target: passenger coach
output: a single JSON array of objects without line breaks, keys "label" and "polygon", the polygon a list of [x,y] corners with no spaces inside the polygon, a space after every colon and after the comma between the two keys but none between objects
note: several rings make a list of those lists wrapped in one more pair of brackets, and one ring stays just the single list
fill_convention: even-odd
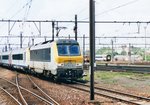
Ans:
[{"label": "passenger coach", "polygon": [[13,50],[8,52],[2,52],[0,55],[0,60],[1,64],[8,67],[19,68],[20,70],[24,70],[27,72],[39,74],[41,74],[45,76],[50,77],[62,79],[75,79],[82,78],[83,74],[83,57],[82,57],[79,45],[77,41],[69,39],[58,39],[60,40],[52,41],[47,41],[24,49]]}]

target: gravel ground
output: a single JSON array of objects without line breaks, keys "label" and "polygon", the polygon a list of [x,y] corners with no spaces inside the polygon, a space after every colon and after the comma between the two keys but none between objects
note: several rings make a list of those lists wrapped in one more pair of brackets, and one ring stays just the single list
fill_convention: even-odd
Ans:
[{"label": "gravel ground", "polygon": [[[39,86],[43,88],[46,92],[47,94],[48,92],[49,96],[51,96],[62,105],[91,105],[93,104],[89,104],[89,93],[84,92],[71,88],[64,86],[63,85],[50,82],[44,81],[40,79],[37,79],[37,78],[33,80],[37,83],[38,83]],[[105,97],[96,96],[95,99],[100,102],[101,102],[105,105],[113,105],[115,103],[115,105],[117,104],[120,105],[117,102],[112,103],[112,100],[104,98]]]},{"label": "gravel ground", "polygon": [[[148,75],[146,77],[145,74],[136,74],[133,76],[120,76],[122,75],[118,76],[119,75],[109,78],[105,79],[99,78],[95,79],[95,84],[96,82],[95,86],[107,87],[108,88],[116,90],[125,92],[126,93],[130,93],[135,94],[141,96],[150,97],[150,74],[146,74]],[[111,73],[113,73],[112,71]]]},{"label": "gravel ground", "polygon": [[[10,101],[11,99],[12,98],[8,97],[4,91],[0,90],[0,105],[18,105]],[[4,77],[10,79],[11,80],[15,75],[16,74],[8,70],[0,68],[0,71],[6,70],[3,72],[1,72],[0,77]],[[6,83],[3,83],[1,80],[0,83],[1,85],[0,86],[4,86],[3,85],[5,86]]]},{"label": "gravel ground", "polygon": [[[43,94],[41,94],[41,92],[36,88],[35,87],[32,83],[28,78],[27,76],[23,74],[19,74],[18,77],[19,85],[20,85],[25,88],[31,91],[40,96],[43,96]],[[47,105],[49,104],[45,102],[36,98],[36,97],[29,93],[25,91],[21,91],[25,99],[29,105]]]},{"label": "gravel ground", "polygon": [[11,100],[10,97],[7,96],[4,92],[0,90],[0,105],[18,105],[13,102],[9,100]]},{"label": "gravel ground", "polygon": [[[67,87],[60,84],[53,83],[48,81],[42,80],[35,77],[34,76],[34,80],[37,84],[38,82],[38,85],[44,89],[44,91],[54,98],[54,99],[60,103],[60,105],[93,105],[93,104],[89,102],[89,93],[83,92]],[[115,101],[113,101],[110,99],[98,96],[95,96],[95,100],[99,103],[100,101],[102,104],[103,105],[121,105],[121,104]],[[14,71],[9,70],[1,68],[0,67],[1,74],[0,76],[14,81],[14,79],[16,75]],[[0,94],[0,105],[10,105],[8,102],[9,102],[8,96],[6,95]],[[11,104],[11,105],[15,105],[16,104]],[[0,93],[2,92],[0,89]],[[98,105],[100,104],[95,104]]]},{"label": "gravel ground", "polygon": [[[51,96],[62,105],[93,105],[89,101],[90,97],[89,93],[84,92],[71,88],[64,86],[60,84],[57,84],[49,81],[38,79],[40,78],[34,77],[33,78],[33,79],[45,92]],[[140,80],[129,78],[130,79],[124,78],[115,78],[118,82],[113,84],[113,83],[110,84],[100,80],[99,81],[95,80],[98,84],[95,85],[106,87],[113,89],[120,90],[125,92],[129,92],[135,94],[143,95],[146,96],[150,96],[150,94],[145,91],[146,92],[142,91],[142,92],[138,90],[141,90],[141,87],[135,86],[134,90],[132,87],[133,86],[120,85],[123,83],[129,84],[131,82],[140,81]],[[120,102],[115,101],[104,97],[102,97],[95,95],[95,100],[102,104],[103,105],[127,105]],[[12,80],[16,75],[13,70],[13,73],[12,71],[0,68],[1,74],[0,76],[4,77],[10,80]],[[0,93],[0,105],[11,105],[7,103],[7,98],[1,90]],[[145,88],[148,88],[149,90],[149,85]],[[94,105],[99,105],[100,104],[96,104]],[[141,84],[143,83],[142,81]],[[145,84],[144,86],[146,86]]]}]

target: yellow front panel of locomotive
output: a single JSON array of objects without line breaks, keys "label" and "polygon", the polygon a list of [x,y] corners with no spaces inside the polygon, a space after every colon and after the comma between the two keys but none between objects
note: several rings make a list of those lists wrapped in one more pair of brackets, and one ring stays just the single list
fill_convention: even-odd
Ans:
[{"label": "yellow front panel of locomotive", "polygon": [[56,43],[53,45],[54,50],[54,54],[55,62],[58,63],[70,62],[77,63],[83,63],[83,56],[82,55],[78,56],[60,56],[58,55],[58,51]]}]

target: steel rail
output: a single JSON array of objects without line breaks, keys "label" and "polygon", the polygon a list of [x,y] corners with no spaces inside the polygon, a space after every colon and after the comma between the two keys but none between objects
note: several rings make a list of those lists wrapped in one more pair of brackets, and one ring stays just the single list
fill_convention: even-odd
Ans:
[{"label": "steel rail", "polygon": [[110,71],[110,70],[114,71],[112,70],[117,71],[128,71],[138,73],[150,73],[150,67],[146,67],[145,65],[145,67],[139,66],[127,66],[121,65],[115,66],[107,64],[109,65],[105,66],[107,65],[97,65],[96,69],[97,71],[99,70]]},{"label": "steel rail", "polygon": [[[128,96],[133,97],[139,99],[141,99],[145,100],[150,101],[150,98],[139,96],[127,93],[123,93],[123,92],[110,89],[108,89],[101,87],[94,87],[95,89],[102,90],[110,92],[119,94]],[[83,84],[78,82],[74,82],[76,83],[83,86],[90,87],[89,85]]]},{"label": "steel rail", "polygon": [[[44,101],[50,105],[53,105],[53,103],[52,103],[46,99],[45,99],[42,97],[33,92],[32,92],[29,90],[21,86],[19,86],[22,90],[26,91],[31,94],[35,96],[43,101]],[[2,79],[15,86],[18,86],[16,84],[4,78],[0,77]]]},{"label": "steel rail", "polygon": [[14,100],[15,100],[15,102],[19,105],[23,105],[17,100],[19,99],[17,99],[6,90],[1,87],[0,88],[2,90],[7,94]]},{"label": "steel rail", "polygon": [[23,96],[19,87],[18,79],[18,75],[17,73],[16,79],[16,83],[19,94],[20,97],[24,105],[28,105],[26,101]]},{"label": "steel rail", "polygon": [[37,89],[45,96],[50,100],[54,102],[56,105],[61,105],[59,103],[52,98],[41,89],[31,78],[27,75],[28,78]]},{"label": "steel rail", "polygon": [[[125,99],[116,97],[111,95],[105,94],[99,92],[95,92],[96,95],[98,95],[110,98],[124,102],[130,103],[136,105],[143,105],[140,103],[134,102],[131,100],[132,101]],[[88,92],[89,94],[90,91],[84,88],[81,88],[74,86],[66,84],[63,84],[63,85],[73,88],[83,91]]]}]

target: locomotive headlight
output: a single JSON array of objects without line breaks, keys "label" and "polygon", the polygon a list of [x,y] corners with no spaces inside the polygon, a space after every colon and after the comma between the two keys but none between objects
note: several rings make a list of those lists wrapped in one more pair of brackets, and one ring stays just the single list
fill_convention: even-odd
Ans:
[{"label": "locomotive headlight", "polygon": [[82,67],[82,63],[76,63],[76,67]]},{"label": "locomotive headlight", "polygon": [[62,63],[57,64],[58,67],[63,67],[65,65]]}]

